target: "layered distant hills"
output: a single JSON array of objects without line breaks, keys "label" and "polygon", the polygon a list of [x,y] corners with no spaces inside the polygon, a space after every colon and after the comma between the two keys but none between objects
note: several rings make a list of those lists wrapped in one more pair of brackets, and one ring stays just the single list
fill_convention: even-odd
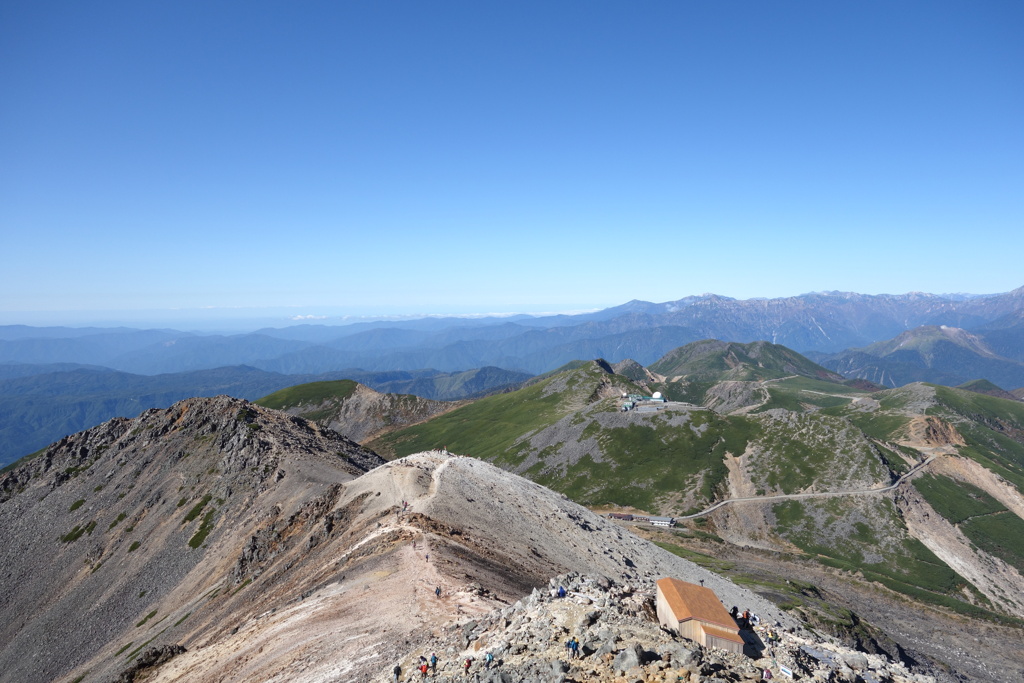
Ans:
[{"label": "layered distant hills", "polygon": [[137,374],[171,373],[243,364],[267,371],[289,374],[317,374],[347,368],[381,371],[431,368],[450,372],[491,365],[537,375],[579,358],[602,357],[612,362],[629,358],[649,365],[672,349],[708,337],[739,342],[766,340],[801,352],[816,351],[832,353],[889,339],[918,326],[943,325],[975,331],[984,328],[992,335],[991,344],[999,355],[1024,361],[1021,337],[1024,287],[1008,293],[982,296],[945,296],[917,293],[901,295],[866,295],[836,292],[816,293],[787,298],[738,300],[710,294],[657,304],[638,301],[588,314],[532,317],[464,319],[442,318],[364,323],[341,326],[303,325],[228,336],[156,330],[0,327],[0,362],[93,364]]},{"label": "layered distant hills", "polygon": [[706,338],[742,343],[764,340],[803,353],[832,372],[891,387],[918,380],[954,385],[982,379],[1009,393],[1024,386],[1024,287],[1007,293],[983,296],[922,294],[876,295],[830,292],[775,299],[737,300],[710,294],[661,303],[637,302],[582,315],[470,319],[448,318],[372,322],[340,326],[302,325],[230,336],[165,330],[0,326],[0,465],[61,437],[114,416],[133,416],[148,408],[165,407],[182,398],[225,393],[250,400],[301,382],[351,379],[382,392],[412,394],[432,400],[459,400],[513,388],[531,376],[546,373],[578,359],[603,358],[613,364],[630,359],[641,366],[653,364],[675,349]]}]

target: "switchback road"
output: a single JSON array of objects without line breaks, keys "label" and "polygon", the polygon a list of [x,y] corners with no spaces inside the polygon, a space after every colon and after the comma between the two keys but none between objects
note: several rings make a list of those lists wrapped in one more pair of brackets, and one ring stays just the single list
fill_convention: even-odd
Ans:
[{"label": "switchback road", "polygon": [[895,489],[907,479],[921,470],[933,461],[939,455],[931,455],[922,462],[916,465],[890,485],[886,487],[867,489],[843,491],[784,494],[769,496],[761,496],[733,498],[718,502],[700,512],[684,516],[676,516],[676,520],[692,519],[704,516],[726,505],[745,502],[766,502],[780,500],[784,500],[829,497],[883,493]]}]

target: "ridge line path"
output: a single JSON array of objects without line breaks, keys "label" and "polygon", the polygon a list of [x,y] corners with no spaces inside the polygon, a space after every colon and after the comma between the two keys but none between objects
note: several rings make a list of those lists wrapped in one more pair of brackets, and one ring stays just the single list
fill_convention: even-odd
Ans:
[{"label": "ridge line path", "polygon": [[757,389],[763,393],[763,398],[760,403],[748,406],[743,406],[732,411],[729,415],[745,415],[766,405],[772,398],[770,392],[768,392],[764,385],[774,382],[778,382],[794,378],[798,376],[796,374],[778,378],[773,378],[765,380],[759,380],[757,383]]},{"label": "ridge line path", "polygon": [[762,502],[774,500],[781,500],[870,494],[882,493],[895,489],[910,477],[920,471],[942,454],[934,454],[929,456],[922,462],[916,465],[890,485],[882,488],[865,489],[846,491],[819,492],[788,494],[782,494],[770,496],[759,496],[735,498],[719,501],[702,511],[689,515],[675,517],[675,519],[692,519],[704,516],[728,504],[740,502]]}]

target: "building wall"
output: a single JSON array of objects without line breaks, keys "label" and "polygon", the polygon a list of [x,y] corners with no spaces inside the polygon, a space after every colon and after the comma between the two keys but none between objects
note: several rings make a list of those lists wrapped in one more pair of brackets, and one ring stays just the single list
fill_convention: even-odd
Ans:
[{"label": "building wall", "polygon": [[705,645],[709,646],[713,646],[738,654],[743,654],[743,644],[721,638],[711,635],[707,635]]},{"label": "building wall", "polygon": [[679,628],[679,624],[675,616],[662,592],[658,589],[656,597],[656,606],[659,623],[666,628],[677,631]]},{"label": "building wall", "polygon": [[701,626],[700,622],[694,619],[689,619],[679,625],[678,630],[680,636],[694,641],[703,646],[707,645],[705,634]]}]

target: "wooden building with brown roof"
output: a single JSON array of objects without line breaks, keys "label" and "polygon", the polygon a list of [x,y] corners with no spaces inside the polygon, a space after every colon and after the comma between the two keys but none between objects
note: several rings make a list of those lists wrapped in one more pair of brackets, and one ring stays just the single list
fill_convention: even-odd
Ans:
[{"label": "wooden building with brown roof", "polygon": [[657,613],[660,625],[704,646],[715,646],[739,654],[743,653],[744,641],[735,622],[712,589],[671,578],[662,578],[656,582],[656,595]]}]

